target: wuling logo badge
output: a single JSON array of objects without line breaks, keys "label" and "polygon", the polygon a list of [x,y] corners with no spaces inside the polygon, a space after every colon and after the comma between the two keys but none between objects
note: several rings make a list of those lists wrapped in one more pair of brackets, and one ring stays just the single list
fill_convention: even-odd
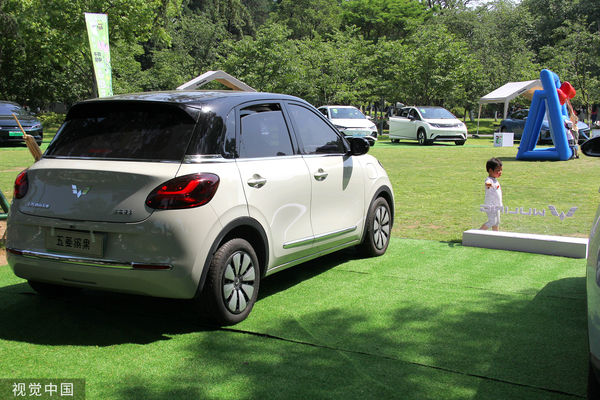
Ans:
[{"label": "wuling logo badge", "polygon": [[90,188],[91,187],[85,187],[81,189],[78,189],[76,185],[72,185],[72,193],[78,197],[76,198],[80,198],[82,195],[86,195],[89,192]]}]

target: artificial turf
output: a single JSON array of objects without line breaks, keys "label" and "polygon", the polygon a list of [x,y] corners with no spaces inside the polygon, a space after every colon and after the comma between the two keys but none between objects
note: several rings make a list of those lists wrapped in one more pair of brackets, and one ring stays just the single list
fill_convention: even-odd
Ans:
[{"label": "artificial turf", "polygon": [[584,260],[465,247],[457,243],[393,238],[385,257],[361,260],[353,250],[346,250],[273,275],[262,282],[258,302],[247,320],[230,328],[214,328],[195,317],[193,305],[187,302],[88,291],[69,299],[46,299],[36,294],[6,266],[0,269],[0,378],[85,378],[87,399],[383,399],[563,399],[584,397],[587,366]]}]

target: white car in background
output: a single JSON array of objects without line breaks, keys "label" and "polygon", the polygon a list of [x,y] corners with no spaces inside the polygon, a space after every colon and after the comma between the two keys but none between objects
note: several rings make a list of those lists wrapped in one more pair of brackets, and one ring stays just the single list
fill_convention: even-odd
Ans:
[{"label": "white car in background", "polygon": [[331,105],[318,107],[318,110],[330,120],[336,128],[346,136],[353,137],[364,137],[372,147],[377,140],[378,132],[376,125],[359,110],[355,107],[351,106]]},{"label": "white car in background", "polygon": [[403,107],[398,117],[389,117],[389,137],[392,142],[396,143],[403,139],[417,140],[420,145],[428,145],[434,142],[439,141],[453,142],[457,145],[464,145],[467,138],[467,129],[466,125],[447,110],[441,107],[427,106]]}]

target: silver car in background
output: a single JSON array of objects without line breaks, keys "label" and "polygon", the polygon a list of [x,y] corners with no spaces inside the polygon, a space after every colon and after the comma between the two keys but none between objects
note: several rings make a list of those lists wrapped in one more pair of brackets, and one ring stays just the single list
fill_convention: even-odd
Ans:
[{"label": "silver car in background", "polygon": [[318,110],[330,120],[335,127],[347,137],[365,137],[371,146],[374,146],[378,136],[378,130],[375,124],[358,109],[353,106],[328,105],[317,108]]}]

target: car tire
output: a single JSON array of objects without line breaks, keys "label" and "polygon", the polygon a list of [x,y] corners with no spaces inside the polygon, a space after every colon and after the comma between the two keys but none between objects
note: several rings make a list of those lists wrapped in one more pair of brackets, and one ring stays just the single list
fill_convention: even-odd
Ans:
[{"label": "car tire", "polygon": [[460,146],[464,145],[466,141],[464,140],[459,140],[455,141],[455,144],[459,146]]},{"label": "car tire", "polygon": [[365,223],[365,234],[362,242],[359,246],[359,250],[363,256],[374,257],[382,255],[385,253],[389,244],[392,224],[390,207],[386,199],[382,197],[378,197],[370,206]]},{"label": "car tire", "polygon": [[67,297],[76,294],[81,290],[78,288],[72,287],[47,283],[38,281],[28,280],[28,283],[31,288],[42,296],[55,298],[60,297]]},{"label": "car tire", "polygon": [[240,238],[235,238],[225,243],[217,250],[212,259],[207,276],[207,280],[200,299],[206,307],[207,314],[212,321],[220,325],[232,325],[243,321],[250,313],[257,299],[260,281],[260,270],[258,260],[255,252],[251,245],[245,240]]},{"label": "car tire", "polygon": [[398,143],[401,141],[398,139],[391,139],[391,143]]},{"label": "car tire", "polygon": [[428,140],[426,138],[426,134],[424,130],[419,130],[417,133],[417,140],[419,144],[419,145],[423,146],[428,144]]}]

